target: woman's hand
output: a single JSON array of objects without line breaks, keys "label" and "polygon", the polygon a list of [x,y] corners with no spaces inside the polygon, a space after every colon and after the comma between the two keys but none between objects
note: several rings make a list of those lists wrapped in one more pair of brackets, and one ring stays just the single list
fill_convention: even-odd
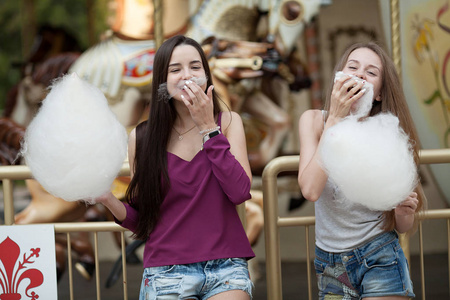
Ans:
[{"label": "woman's hand", "polygon": [[122,202],[115,197],[113,193],[109,191],[98,197],[93,200],[96,201],[94,202],[103,204],[106,208],[108,208],[117,220],[122,221],[126,218],[126,211],[125,207]]},{"label": "woman's hand", "polygon": [[403,233],[409,231],[413,227],[414,221],[414,215],[418,206],[419,201],[417,197],[417,193],[412,192],[408,197],[395,208],[395,218],[396,224],[395,228],[399,233]]},{"label": "woman's hand", "polygon": [[338,118],[344,118],[349,114],[352,104],[363,96],[365,92],[363,88],[365,81],[358,82],[347,75],[348,76],[343,76],[336,81],[333,86],[330,102],[330,109],[329,113],[331,117]]},{"label": "woman's hand", "polygon": [[96,198],[94,200],[95,203],[100,203],[105,205],[109,200],[110,202],[112,198],[115,198],[111,191],[109,191]]},{"label": "woman's hand", "polygon": [[414,214],[416,211],[418,204],[419,201],[417,197],[417,193],[413,192],[408,196],[408,198],[399,204],[395,209],[395,214],[401,216],[405,216]]},{"label": "woman's hand", "polygon": [[205,129],[212,128],[216,126],[214,119],[212,93],[214,86],[209,87],[206,94],[199,85],[192,81],[187,81],[185,90],[189,96],[189,99],[186,99],[182,94],[181,97],[189,111],[193,120],[197,126],[200,131]]}]

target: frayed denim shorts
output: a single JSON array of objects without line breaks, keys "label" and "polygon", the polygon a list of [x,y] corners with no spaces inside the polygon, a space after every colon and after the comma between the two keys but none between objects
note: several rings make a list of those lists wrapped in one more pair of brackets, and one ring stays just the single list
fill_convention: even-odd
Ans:
[{"label": "frayed denim shorts", "polygon": [[207,299],[219,293],[234,290],[242,290],[248,294],[252,299],[252,292],[253,284],[250,280],[247,261],[241,258],[231,258],[227,259],[220,259],[183,265],[176,265],[144,268],[143,279],[141,286],[139,300],[150,300],[195,299]]},{"label": "frayed denim shorts", "polygon": [[319,295],[319,299],[327,299],[327,297],[333,297],[333,299],[359,299],[369,297],[398,296],[415,297],[412,284],[410,277],[408,263],[402,250],[396,232],[387,232],[379,235],[363,245],[351,251],[343,253],[330,253],[316,247],[315,254],[316,256],[314,261],[318,283]]}]

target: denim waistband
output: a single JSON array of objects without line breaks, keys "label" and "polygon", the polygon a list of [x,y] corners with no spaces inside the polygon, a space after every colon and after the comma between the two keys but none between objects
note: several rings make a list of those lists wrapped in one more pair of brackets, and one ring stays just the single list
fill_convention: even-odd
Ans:
[{"label": "denim waistband", "polygon": [[333,265],[336,263],[348,263],[355,260],[362,261],[365,257],[369,256],[374,252],[388,244],[392,243],[393,241],[398,240],[398,234],[394,231],[382,233],[376,236],[362,245],[352,250],[340,253],[331,253],[323,250],[316,246],[315,251],[316,258],[322,261]]}]

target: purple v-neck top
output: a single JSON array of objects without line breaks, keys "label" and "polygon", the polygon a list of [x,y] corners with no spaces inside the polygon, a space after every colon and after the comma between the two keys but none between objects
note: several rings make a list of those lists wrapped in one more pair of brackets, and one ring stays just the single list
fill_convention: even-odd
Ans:
[{"label": "purple v-neck top", "polygon": [[[220,134],[205,142],[203,150],[198,152],[190,162],[185,160],[167,151],[168,169],[171,187],[162,203],[160,217],[155,227],[146,242],[144,252],[144,268],[150,267],[192,263],[223,258],[233,258],[240,257],[249,259],[255,256],[252,250],[245,232],[236,210],[236,206],[251,198],[250,191],[251,183],[249,178],[240,164],[230,152],[230,144],[224,135]],[[126,219],[120,225],[132,231],[136,228],[139,213],[129,205],[125,204],[127,212]],[[221,114],[217,123],[220,125]]]}]

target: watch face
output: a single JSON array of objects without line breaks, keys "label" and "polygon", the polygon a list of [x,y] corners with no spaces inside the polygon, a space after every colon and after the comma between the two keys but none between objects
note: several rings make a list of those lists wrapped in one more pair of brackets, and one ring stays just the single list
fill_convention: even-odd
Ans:
[{"label": "watch face", "polygon": [[203,138],[203,143],[204,143],[211,138],[220,134],[221,133],[220,130],[216,130],[207,134],[205,134],[205,136]]},{"label": "watch face", "polygon": [[209,134],[210,139],[211,138],[215,136],[220,134],[220,131],[218,130],[214,131]]}]

